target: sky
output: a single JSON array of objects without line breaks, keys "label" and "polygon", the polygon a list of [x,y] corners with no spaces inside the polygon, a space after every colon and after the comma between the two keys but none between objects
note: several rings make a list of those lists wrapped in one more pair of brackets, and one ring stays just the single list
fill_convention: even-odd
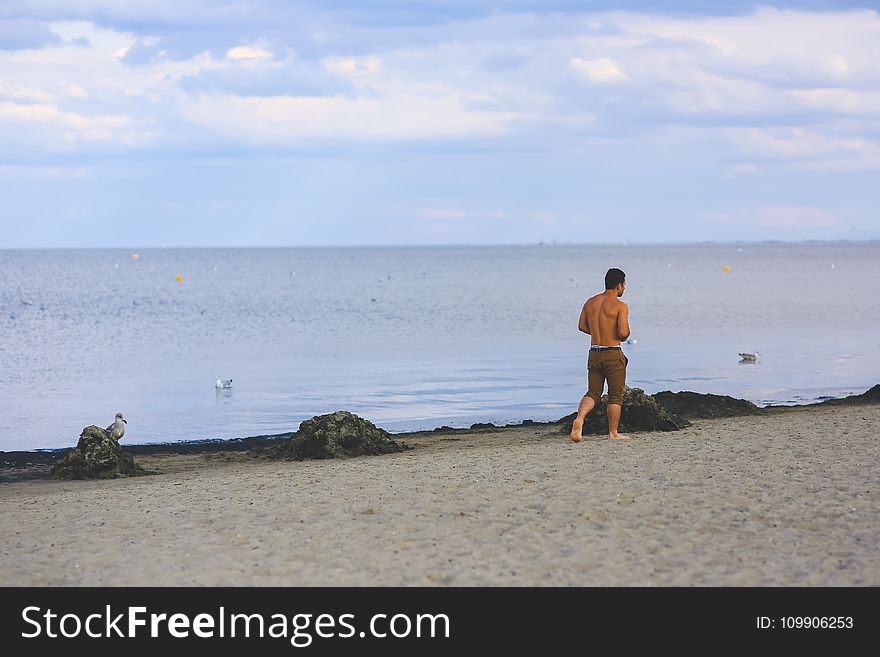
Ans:
[{"label": "sky", "polygon": [[880,1],[728,2],[405,0],[254,0],[4,0],[0,5],[0,248],[495,244],[880,239]]}]

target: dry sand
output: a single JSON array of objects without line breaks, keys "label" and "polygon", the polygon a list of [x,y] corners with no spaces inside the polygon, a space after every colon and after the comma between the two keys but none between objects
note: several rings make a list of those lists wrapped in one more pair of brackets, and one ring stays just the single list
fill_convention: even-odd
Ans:
[{"label": "dry sand", "polygon": [[552,427],[538,426],[445,435],[409,435],[406,441],[416,449],[403,453],[338,461],[277,462],[238,453],[137,457],[139,463],[161,474],[109,481],[26,480],[0,483],[0,554],[5,585],[279,585],[508,585],[521,586],[668,585],[880,585],[880,468],[880,405],[782,410],[755,417],[696,421],[690,429],[671,433],[638,433],[628,442],[590,441],[574,444]]}]

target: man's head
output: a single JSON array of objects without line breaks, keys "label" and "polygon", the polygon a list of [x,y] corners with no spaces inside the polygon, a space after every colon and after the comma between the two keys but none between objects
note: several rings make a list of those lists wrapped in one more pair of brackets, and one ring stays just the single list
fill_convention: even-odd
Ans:
[{"label": "man's head", "polygon": [[605,275],[605,287],[606,291],[611,290],[615,290],[618,297],[622,296],[625,290],[626,276],[622,270],[615,268],[610,268]]}]

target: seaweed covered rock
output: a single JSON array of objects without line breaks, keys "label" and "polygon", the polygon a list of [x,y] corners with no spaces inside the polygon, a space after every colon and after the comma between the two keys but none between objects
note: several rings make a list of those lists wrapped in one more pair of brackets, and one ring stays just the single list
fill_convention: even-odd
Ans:
[{"label": "seaweed covered rock", "polygon": [[844,398],[826,400],[819,403],[822,405],[850,405],[873,404],[880,403],[880,384],[877,384],[865,392],[858,395],[851,395]]},{"label": "seaweed covered rock", "polygon": [[[623,401],[619,431],[675,431],[686,427],[691,424],[685,419],[658,405],[654,398],[646,394],[642,389],[626,387]],[[586,417],[582,430],[583,434],[608,434],[607,405],[607,395],[603,395],[600,401]],[[576,412],[559,420],[563,433],[570,433]]]},{"label": "seaweed covered rock", "polygon": [[272,456],[294,460],[340,458],[365,455],[375,455],[403,451],[406,447],[392,440],[389,433],[377,427],[367,420],[347,411],[337,411],[333,413],[317,416],[302,422],[298,431],[289,439],[275,449]]},{"label": "seaweed covered rock", "polygon": [[59,479],[106,479],[147,474],[145,470],[136,464],[131,455],[124,452],[116,439],[105,429],[92,425],[83,429],[76,447],[72,449],[52,467],[52,477]]},{"label": "seaweed covered rock", "polygon": [[723,395],[705,394],[688,391],[674,393],[670,391],[663,391],[652,395],[659,405],[684,418],[716,418],[755,415],[761,410],[752,402]]}]

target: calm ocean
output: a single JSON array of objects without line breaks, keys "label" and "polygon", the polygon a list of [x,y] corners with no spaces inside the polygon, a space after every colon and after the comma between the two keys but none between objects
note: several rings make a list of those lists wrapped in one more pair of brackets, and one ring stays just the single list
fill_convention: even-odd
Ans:
[{"label": "calm ocean", "polygon": [[[128,419],[125,443],[142,443],[250,436],[295,430],[302,419],[340,409],[350,410],[391,431],[558,418],[574,411],[584,390],[587,337],[576,330],[582,301],[601,290],[605,269],[614,266],[626,271],[633,343],[625,348],[630,360],[628,383],[651,393],[668,389],[729,394],[762,404],[798,403],[862,392],[880,380],[880,243],[844,243],[615,246],[557,245],[458,247],[220,249],[169,249],[121,250],[0,251],[0,451],[72,446],[85,424],[109,425],[118,410]],[[741,365],[737,352],[758,350],[759,362]],[[234,379],[232,389],[215,391],[215,377]]]}]

